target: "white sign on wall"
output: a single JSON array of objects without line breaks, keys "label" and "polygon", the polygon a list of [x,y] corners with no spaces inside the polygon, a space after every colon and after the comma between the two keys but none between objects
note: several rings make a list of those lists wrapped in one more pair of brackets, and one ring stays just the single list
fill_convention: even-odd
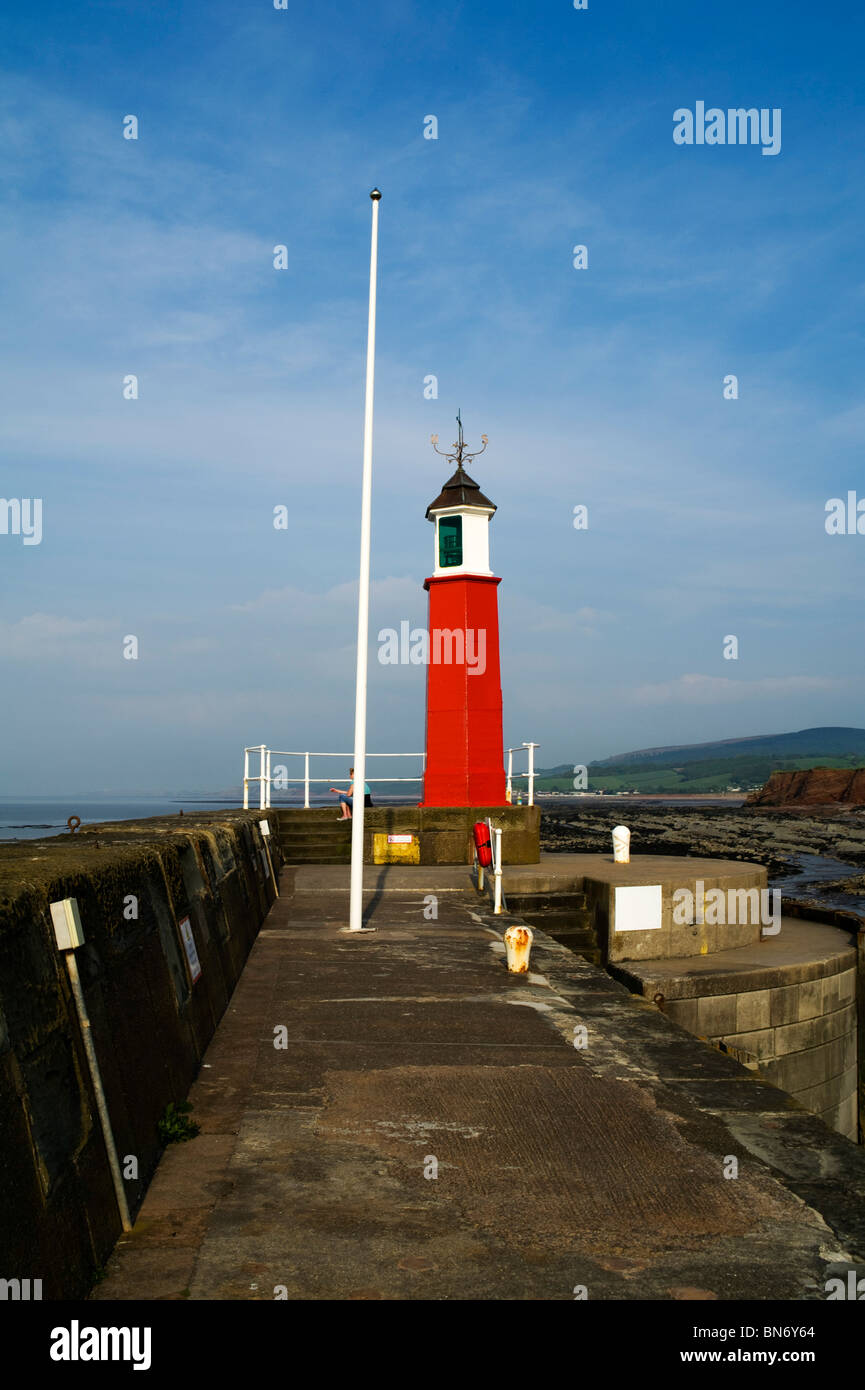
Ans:
[{"label": "white sign on wall", "polygon": [[641,931],[662,929],[662,885],[615,887],[615,931]]},{"label": "white sign on wall", "polygon": [[180,920],[178,924],[184,944],[193,984],[197,982],[202,973],[194,938],[189,917],[187,916]]}]

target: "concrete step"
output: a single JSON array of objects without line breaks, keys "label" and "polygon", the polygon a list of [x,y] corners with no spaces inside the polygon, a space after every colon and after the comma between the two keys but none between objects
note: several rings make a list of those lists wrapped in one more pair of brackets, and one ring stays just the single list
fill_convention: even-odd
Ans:
[{"label": "concrete step", "polygon": [[569,934],[580,933],[595,938],[594,921],[587,912],[579,913],[529,913],[515,908],[509,896],[508,898],[508,909],[513,911],[531,926],[543,931],[547,934],[555,937],[559,934]]},{"label": "concrete step", "polygon": [[[576,894],[508,896],[508,909],[512,910],[531,926],[543,932],[594,964],[601,964],[601,953],[594,926],[592,914],[583,906],[584,894]],[[541,899],[553,905],[540,910],[533,906],[536,899]],[[569,906],[564,904],[574,902],[579,905]],[[526,906],[527,901],[533,903],[531,907]]]},{"label": "concrete step", "polygon": [[286,865],[350,865],[352,858],[348,852],[343,855],[335,855],[329,851],[325,853],[305,853],[305,855],[286,855],[283,861]]},{"label": "concrete step", "polygon": [[281,840],[281,847],[284,854],[302,855],[312,852],[324,852],[338,854],[350,849],[351,839],[347,837],[343,840],[321,838],[305,840]]},{"label": "concrete step", "polygon": [[293,852],[302,853],[320,851],[325,851],[331,853],[339,853],[345,850],[350,850],[352,840],[348,836],[342,839],[320,837],[301,840],[290,839],[281,841],[281,845],[284,853]]},{"label": "concrete step", "polygon": [[323,825],[305,830],[285,829],[280,831],[280,839],[283,844],[296,843],[300,844],[316,842],[333,842],[340,843],[351,838],[350,822],[346,822],[344,827],[336,823],[332,827]]},{"label": "concrete step", "polygon": [[514,910],[524,916],[527,912],[540,913],[548,911],[581,910],[586,908],[585,892],[539,893],[524,893],[508,891],[508,899]]},{"label": "concrete step", "polygon": [[588,949],[578,949],[574,947],[570,947],[574,954],[578,955],[589,963],[600,967],[602,964],[601,953],[599,949],[592,950]]},{"label": "concrete step", "polygon": [[508,893],[508,908],[533,926],[535,922],[546,931],[562,930],[572,926],[574,930],[584,928],[590,931],[594,925],[594,918],[588,908],[550,908],[545,912],[534,912],[533,909],[518,905]]},{"label": "concrete step", "polygon": [[592,931],[547,931],[546,934],[559,942],[575,949],[580,948],[599,949],[596,934]]}]

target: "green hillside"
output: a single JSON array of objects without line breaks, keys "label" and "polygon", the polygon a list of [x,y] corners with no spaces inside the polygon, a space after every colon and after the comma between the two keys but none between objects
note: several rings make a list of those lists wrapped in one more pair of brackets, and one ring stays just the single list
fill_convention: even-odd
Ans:
[{"label": "green hillside", "polygon": [[[586,790],[590,793],[624,791],[689,794],[721,792],[736,789],[746,791],[763,785],[773,771],[806,769],[816,766],[851,768],[865,766],[865,730],[822,728],[795,733],[688,746],[677,749],[651,749],[618,756],[588,765]],[[573,766],[563,765],[538,771],[537,791],[573,792]]]},{"label": "green hillside", "polygon": [[865,729],[827,726],[786,733],[711,742],[707,743],[638,750],[604,759],[593,765],[609,767],[624,764],[678,765],[688,762],[748,757],[760,757],[806,759],[805,764],[796,762],[795,766],[811,766],[816,761],[828,766],[836,765],[831,759],[851,756],[865,762]]}]

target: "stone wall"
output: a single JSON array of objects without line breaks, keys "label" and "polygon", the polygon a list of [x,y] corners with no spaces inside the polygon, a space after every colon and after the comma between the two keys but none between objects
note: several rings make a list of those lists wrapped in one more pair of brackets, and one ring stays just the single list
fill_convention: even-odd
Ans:
[{"label": "stone wall", "polygon": [[748,950],[733,950],[710,961],[623,962],[611,972],[649,1000],[662,996],[661,1007],[668,1016],[694,1034],[733,1052],[741,1060],[756,1067],[761,1077],[789,1093],[831,1127],[855,1141],[858,1136],[857,942],[848,932],[828,925],[784,916],[780,934]]},{"label": "stone wall", "polygon": [[691,1001],[671,1001],[665,1011],[680,1024],[695,1019],[690,1030],[710,1041],[719,1041],[756,1059],[760,1075],[791,1094],[833,1128],[855,1140],[857,1131],[856,969],[852,965],[831,975],[761,990],[746,989],[734,994],[706,997]]},{"label": "stone wall", "polygon": [[[55,945],[49,903],[60,898],[76,897],[86,940],[76,954],[121,1167],[134,1176],[125,1177],[127,1200],[134,1217],[163,1148],[156,1127],[168,1104],[184,1099],[275,893],[256,812],[229,812],[91,827],[76,835],[0,847],[0,1278],[41,1279],[44,1298],[85,1296],[120,1232],[120,1221],[65,962]],[[188,916],[202,971],[195,983],[178,923]]]},{"label": "stone wall", "polygon": [[[411,834],[418,841],[419,861],[422,865],[472,864],[473,860],[472,828],[475,822],[491,818],[494,827],[501,827],[503,864],[534,864],[539,862],[540,810],[539,806],[458,807],[401,806],[367,807],[364,813],[364,863],[375,864],[374,835],[379,834]],[[338,812],[331,808],[277,807],[270,811],[288,862],[348,862],[350,857],[350,824],[339,821]]]}]

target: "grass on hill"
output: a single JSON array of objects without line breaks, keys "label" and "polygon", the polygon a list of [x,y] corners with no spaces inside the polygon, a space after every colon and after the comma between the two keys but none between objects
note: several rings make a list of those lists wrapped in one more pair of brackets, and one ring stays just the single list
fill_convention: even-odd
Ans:
[{"label": "grass on hill", "polygon": [[[863,765],[862,756],[848,754],[834,757],[818,756],[783,757],[760,755],[685,762],[675,765],[648,766],[643,762],[588,767],[585,791],[589,793],[627,791],[647,793],[670,793],[695,794],[740,790],[744,792],[764,785],[773,771],[788,771],[806,769],[816,766],[853,769]],[[560,776],[557,769],[555,775],[536,778],[536,791],[574,792],[574,774]]]}]

